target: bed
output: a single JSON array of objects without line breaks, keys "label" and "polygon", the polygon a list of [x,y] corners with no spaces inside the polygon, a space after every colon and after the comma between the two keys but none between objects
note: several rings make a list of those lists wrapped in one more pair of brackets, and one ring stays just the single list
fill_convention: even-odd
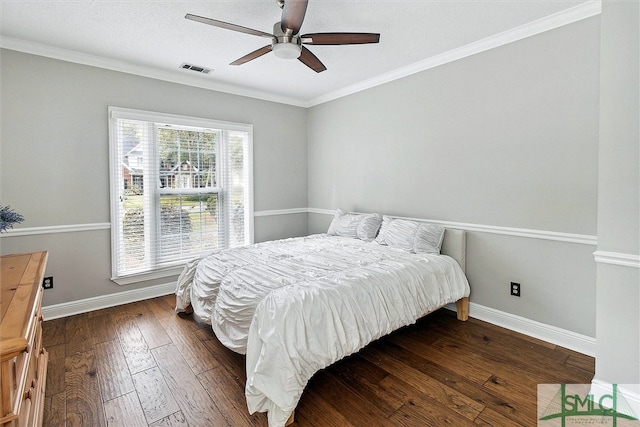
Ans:
[{"label": "bed", "polygon": [[464,273],[466,241],[465,232],[414,221],[402,220],[376,214],[353,214],[338,210],[327,233],[267,242],[242,247],[216,251],[187,264],[178,281],[176,291],[176,311],[193,311],[203,321],[211,325],[220,342],[233,351],[246,355],[247,381],[245,391],[249,412],[267,412],[270,427],[278,427],[292,423],[294,411],[306,385],[315,372],[359,350],[369,343],[450,303],[456,303],[459,320],[467,320],[469,285]]}]

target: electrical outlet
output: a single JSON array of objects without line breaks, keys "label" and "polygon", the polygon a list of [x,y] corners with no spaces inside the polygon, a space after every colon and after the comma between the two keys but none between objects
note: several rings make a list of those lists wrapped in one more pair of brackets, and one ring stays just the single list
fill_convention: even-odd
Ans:
[{"label": "electrical outlet", "polygon": [[510,295],[518,297],[522,296],[521,295],[521,283],[511,282],[510,287]]},{"label": "electrical outlet", "polygon": [[53,276],[49,276],[44,278],[42,283],[42,287],[45,289],[52,289],[53,287]]}]

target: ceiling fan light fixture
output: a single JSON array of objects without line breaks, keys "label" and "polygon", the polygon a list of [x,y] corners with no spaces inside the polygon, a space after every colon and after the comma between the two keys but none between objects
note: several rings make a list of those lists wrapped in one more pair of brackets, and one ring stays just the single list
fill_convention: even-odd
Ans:
[{"label": "ceiling fan light fixture", "polygon": [[302,48],[299,44],[293,43],[277,43],[272,46],[272,50],[276,57],[283,59],[296,59],[300,57]]}]

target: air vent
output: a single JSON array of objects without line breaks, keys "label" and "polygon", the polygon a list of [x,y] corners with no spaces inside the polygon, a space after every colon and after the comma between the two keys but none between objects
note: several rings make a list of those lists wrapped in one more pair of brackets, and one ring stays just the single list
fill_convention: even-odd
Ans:
[{"label": "air vent", "polygon": [[180,67],[180,68],[193,71],[204,74],[208,74],[213,70],[207,68],[191,64],[185,63],[183,63]]}]

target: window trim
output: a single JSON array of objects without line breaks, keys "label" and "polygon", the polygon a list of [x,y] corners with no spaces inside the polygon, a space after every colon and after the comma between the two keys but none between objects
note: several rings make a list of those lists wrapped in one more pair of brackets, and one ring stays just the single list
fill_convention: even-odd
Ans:
[{"label": "window trim", "polygon": [[[118,213],[119,190],[122,178],[116,171],[121,162],[120,155],[115,139],[117,134],[116,125],[116,119],[135,120],[156,123],[163,123],[177,126],[196,127],[234,132],[244,132],[248,133],[247,149],[245,155],[246,166],[245,171],[248,181],[248,186],[245,196],[246,207],[250,213],[245,220],[245,227],[246,239],[250,243],[254,243],[254,215],[253,150],[253,125],[196,117],[110,106],[108,110],[109,128],[110,209],[111,237],[111,280],[119,285],[124,285],[177,276],[182,270],[185,261],[180,261],[180,265],[171,265],[125,275],[118,275],[116,269],[116,261],[118,254],[117,244],[120,240],[118,236],[121,227],[116,224]],[[208,191],[217,193],[223,189],[219,187],[212,188]]]}]

